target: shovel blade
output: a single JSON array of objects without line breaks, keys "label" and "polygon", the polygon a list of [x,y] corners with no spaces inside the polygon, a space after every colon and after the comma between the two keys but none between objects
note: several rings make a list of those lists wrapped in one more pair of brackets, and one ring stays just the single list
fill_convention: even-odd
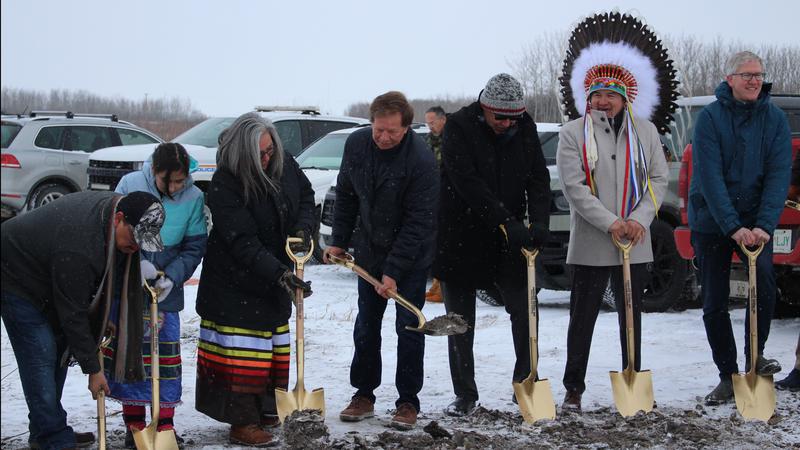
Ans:
[{"label": "shovel blade", "polygon": [[152,423],[143,430],[133,430],[132,432],[136,449],[139,450],[177,450],[179,449],[175,435],[173,430],[167,430],[157,431],[157,425]]},{"label": "shovel blade", "polygon": [[324,419],[325,413],[324,389],[320,388],[314,390],[310,392],[305,390],[303,386],[296,386],[294,390],[290,392],[280,388],[275,389],[276,402],[278,415],[281,423],[294,411],[311,410],[318,410]]},{"label": "shovel blade", "polygon": [[546,419],[555,419],[555,403],[553,397],[549,380],[543,379],[536,381],[532,374],[520,383],[513,383],[513,388],[523,419],[528,423],[533,423],[539,420]]},{"label": "shovel blade", "polygon": [[772,417],[775,411],[776,403],[776,395],[772,375],[765,376],[759,375],[752,371],[746,374],[733,374],[732,378],[734,394],[737,409],[744,418],[750,420],[760,420],[766,422]]},{"label": "shovel blade", "polygon": [[620,372],[611,371],[610,376],[615,404],[620,414],[624,417],[629,417],[635,415],[637,411],[642,411],[646,413],[652,411],[654,403],[654,397],[652,381],[652,373],[649,371],[642,371],[627,370]]}]

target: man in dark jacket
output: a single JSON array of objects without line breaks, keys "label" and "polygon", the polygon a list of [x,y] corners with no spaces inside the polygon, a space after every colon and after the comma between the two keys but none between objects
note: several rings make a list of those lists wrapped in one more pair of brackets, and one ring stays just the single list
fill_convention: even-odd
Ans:
[{"label": "man in dark jacket", "polygon": [[[329,255],[343,255],[357,224],[361,231],[354,245],[356,262],[382,281],[381,287],[374,288],[364,280],[359,280],[358,314],[354,329],[355,350],[350,373],[351,383],[357,390],[350,404],[339,416],[343,421],[358,421],[374,416],[375,390],[380,384],[381,373],[380,334],[388,290],[399,292],[419,308],[423,307],[427,274],[433,259],[435,232],[435,208],[438,202],[439,186],[435,159],[422,138],[409,129],[414,112],[402,92],[391,91],[377,97],[370,106],[372,127],[353,132],[346,142],[341,171],[338,177],[331,246],[326,251],[326,261]],[[417,325],[417,318],[408,311],[397,306],[396,328],[398,336],[398,357],[395,381],[399,396],[392,425],[400,429],[410,429],[415,425],[420,406],[418,395],[423,383],[424,335],[404,328]]]},{"label": "man in dark jacket", "polygon": [[162,203],[149,193],[137,192],[124,196],[110,192],[83,192],[69,195],[35,210],[2,223],[2,316],[17,362],[24,393],[29,409],[30,445],[45,449],[59,449],[90,445],[95,438],[89,433],[76,433],[67,425],[66,412],[60,403],[67,371],[67,360],[71,354],[89,377],[89,389],[95,398],[100,391],[110,392],[98,360],[98,343],[108,324],[111,296],[122,291],[112,286],[119,281],[129,289],[120,296],[118,309],[127,313],[131,320],[126,323],[117,322],[115,339],[127,341],[128,352],[117,352],[109,368],[118,381],[139,381],[145,378],[141,355],[143,301],[138,253],[140,248],[150,251],[159,251],[161,247],[159,232],[165,218]]},{"label": "man in dark jacket", "polygon": [[[688,210],[689,225],[692,231],[692,242],[698,261],[706,332],[714,361],[719,371],[720,383],[705,399],[707,404],[718,404],[733,401],[732,374],[738,372],[736,347],[728,309],[730,264],[732,253],[736,252],[743,261],[748,261],[738,245],[754,246],[765,245],[757,260],[758,344],[757,374],[766,375],[775,374],[781,370],[779,363],[762,355],[769,331],[775,303],[776,287],[772,261],[773,253],[771,238],[782,211],[789,181],[791,162],[790,130],[785,114],[770,101],[771,84],[763,83],[764,73],[762,60],[751,52],[739,52],[728,61],[726,79],[716,89],[717,100],[704,108],[696,119],[693,143],[693,176],[691,181]],[[749,371],[749,316],[745,314],[745,355]]]},{"label": "man in dark jacket", "polygon": [[[501,73],[491,78],[476,102],[450,115],[444,129],[442,191],[439,224],[438,246],[432,274],[441,281],[446,311],[462,315],[470,325],[468,333],[449,337],[449,363],[456,399],[445,410],[450,415],[463,415],[473,409],[478,398],[478,391],[474,378],[473,342],[474,338],[476,288],[497,287],[511,319],[516,358],[512,380],[521,382],[530,372],[528,329],[526,262],[519,249],[539,247],[547,240],[551,196],[549,174],[541,149],[535,123],[526,112],[521,84],[510,75]],[[530,225],[525,227],[526,215]]]}]

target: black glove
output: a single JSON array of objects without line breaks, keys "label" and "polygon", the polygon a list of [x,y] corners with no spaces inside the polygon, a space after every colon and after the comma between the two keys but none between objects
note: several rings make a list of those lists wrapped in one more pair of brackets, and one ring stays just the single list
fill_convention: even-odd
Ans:
[{"label": "black glove", "polygon": [[295,231],[292,237],[303,239],[301,243],[290,243],[290,249],[295,253],[304,253],[309,251],[311,245],[311,241],[309,233],[302,229]]},{"label": "black glove", "polygon": [[279,285],[289,292],[293,299],[297,288],[302,289],[304,298],[310,296],[312,293],[310,280],[307,282],[299,278],[289,270],[286,270],[281,276],[279,280]]},{"label": "black glove", "polygon": [[531,248],[540,248],[544,246],[549,239],[550,232],[548,227],[538,223],[533,222],[529,226],[529,232],[531,236]]},{"label": "black glove", "polygon": [[521,247],[532,248],[533,244],[532,234],[528,231],[521,221],[514,219],[509,219],[504,223],[506,240],[510,251],[518,254]]}]

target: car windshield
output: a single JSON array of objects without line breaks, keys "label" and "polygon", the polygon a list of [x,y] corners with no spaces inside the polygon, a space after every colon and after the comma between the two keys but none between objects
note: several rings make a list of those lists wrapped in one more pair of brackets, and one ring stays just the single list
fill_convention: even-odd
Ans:
[{"label": "car windshield", "polygon": [[7,149],[13,141],[21,129],[23,127],[19,124],[10,122],[2,122],[2,140],[0,148]]},{"label": "car windshield", "polygon": [[540,132],[538,133],[542,151],[547,165],[552,165],[556,164],[556,155],[558,144],[558,132],[553,131],[549,132]]},{"label": "car windshield", "polygon": [[220,133],[232,124],[235,118],[209,118],[176,137],[173,141],[183,144],[196,145],[212,148],[218,147],[218,138]]},{"label": "car windshield", "polygon": [[296,158],[301,168],[314,168],[336,170],[340,168],[344,150],[345,142],[350,134],[329,134],[319,139],[305,150]]},{"label": "car windshield", "polygon": [[685,106],[677,108],[673,115],[674,120],[670,124],[668,133],[662,136],[662,141],[669,151],[672,161],[680,161],[685,147],[691,142],[694,123],[698,114],[703,108],[703,106]]}]

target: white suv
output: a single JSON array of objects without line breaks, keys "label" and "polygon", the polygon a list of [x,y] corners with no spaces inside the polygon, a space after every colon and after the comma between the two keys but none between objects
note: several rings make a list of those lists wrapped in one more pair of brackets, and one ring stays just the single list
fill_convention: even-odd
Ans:
[{"label": "white suv", "polygon": [[115,114],[77,114],[70,112],[34,111],[27,115],[2,115],[2,219],[8,218],[28,209],[33,209],[69,193],[80,191],[86,187],[88,161],[91,153],[98,149],[115,145],[143,144],[148,143],[152,145],[163,142],[158,136],[131,123],[119,120]]}]

